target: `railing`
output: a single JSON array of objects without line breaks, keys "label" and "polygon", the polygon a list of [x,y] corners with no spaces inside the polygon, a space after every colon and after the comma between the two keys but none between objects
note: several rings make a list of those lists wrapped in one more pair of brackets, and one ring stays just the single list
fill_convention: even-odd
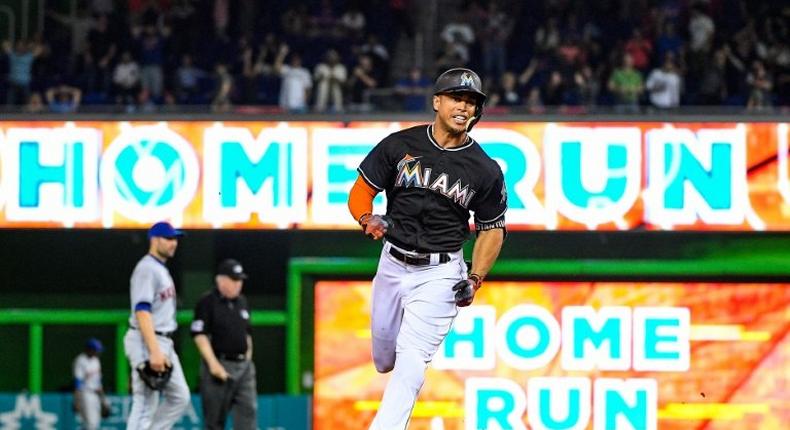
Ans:
[{"label": "railing", "polygon": [[[41,393],[43,375],[42,368],[44,348],[43,341],[43,333],[44,325],[115,325],[116,329],[115,341],[116,393],[124,393],[128,392],[129,367],[124,354],[123,338],[128,327],[129,310],[74,310],[52,309],[41,310],[35,309],[5,309],[0,314],[0,325],[7,324],[28,324],[29,342],[28,388],[31,393]],[[269,310],[252,310],[251,315],[251,325],[256,326],[286,326],[286,312]],[[177,320],[179,324],[188,323],[192,317],[192,311],[178,311]]]},{"label": "railing", "polygon": [[[46,120],[75,120],[99,118],[120,119],[148,118],[161,120],[176,117],[193,116],[197,119],[218,120],[228,119],[245,120],[257,119],[282,120],[309,120],[352,121],[356,120],[393,121],[408,119],[419,121],[430,120],[433,114],[429,104],[430,90],[425,91],[426,102],[424,112],[405,112],[402,108],[402,97],[395,88],[377,88],[364,91],[362,103],[356,104],[346,103],[343,112],[320,112],[290,113],[275,105],[235,105],[225,110],[217,111],[209,105],[146,105],[88,104],[79,106],[74,112],[56,113],[48,111],[46,105],[33,112],[23,105],[0,105],[0,112],[7,119]],[[670,109],[658,109],[651,106],[642,106],[626,110],[610,105],[586,105],[566,106],[485,106],[483,121],[588,121],[602,119],[620,120],[637,119],[641,121],[664,121],[668,118],[681,121],[685,118],[692,120],[713,117],[728,117],[721,120],[734,121],[744,120],[744,116],[750,121],[769,119],[776,121],[784,120],[790,112],[790,106],[777,106],[754,108],[743,106],[708,106],[686,105]]]}]

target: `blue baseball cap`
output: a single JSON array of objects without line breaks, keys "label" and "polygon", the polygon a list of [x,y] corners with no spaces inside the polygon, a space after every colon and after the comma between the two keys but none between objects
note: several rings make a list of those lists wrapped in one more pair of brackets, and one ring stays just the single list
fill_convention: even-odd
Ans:
[{"label": "blue baseball cap", "polygon": [[85,345],[86,349],[95,351],[95,352],[99,353],[103,351],[103,347],[102,342],[95,338],[89,338]]},{"label": "blue baseball cap", "polygon": [[155,237],[174,238],[184,236],[184,232],[179,229],[175,229],[169,222],[161,221],[163,222],[158,222],[151,227],[148,232],[148,239]]}]

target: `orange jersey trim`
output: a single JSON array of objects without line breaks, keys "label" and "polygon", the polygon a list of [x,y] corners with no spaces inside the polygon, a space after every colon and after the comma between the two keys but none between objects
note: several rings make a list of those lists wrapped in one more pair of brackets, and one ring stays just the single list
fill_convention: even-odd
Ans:
[{"label": "orange jersey trim", "polygon": [[360,176],[359,175],[350,192],[348,203],[348,207],[351,214],[358,223],[362,215],[372,213],[373,205],[373,200],[378,193],[379,192],[374,189]]}]

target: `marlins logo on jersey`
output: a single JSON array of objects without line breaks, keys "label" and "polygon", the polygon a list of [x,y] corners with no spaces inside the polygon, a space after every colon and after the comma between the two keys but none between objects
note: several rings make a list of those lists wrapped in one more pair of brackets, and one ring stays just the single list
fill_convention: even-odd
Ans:
[{"label": "marlins logo on jersey", "polygon": [[425,188],[443,195],[465,208],[467,208],[476,191],[472,189],[467,185],[462,185],[460,179],[456,180],[450,187],[450,179],[447,173],[438,174],[433,180],[433,173],[431,168],[422,168],[419,160],[421,156],[416,157],[406,153],[402,159],[397,163],[397,169],[398,173],[396,177],[395,186],[407,188],[412,187],[421,188]]}]

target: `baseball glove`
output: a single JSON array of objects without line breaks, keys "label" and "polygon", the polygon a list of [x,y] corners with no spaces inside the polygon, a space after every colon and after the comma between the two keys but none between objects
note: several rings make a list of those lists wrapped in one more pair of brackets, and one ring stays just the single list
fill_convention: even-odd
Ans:
[{"label": "baseball glove", "polygon": [[150,362],[147,360],[137,366],[137,370],[141,378],[148,387],[154,390],[163,390],[169,382],[172,372],[172,366],[167,366],[163,372],[154,371],[150,366]]}]

